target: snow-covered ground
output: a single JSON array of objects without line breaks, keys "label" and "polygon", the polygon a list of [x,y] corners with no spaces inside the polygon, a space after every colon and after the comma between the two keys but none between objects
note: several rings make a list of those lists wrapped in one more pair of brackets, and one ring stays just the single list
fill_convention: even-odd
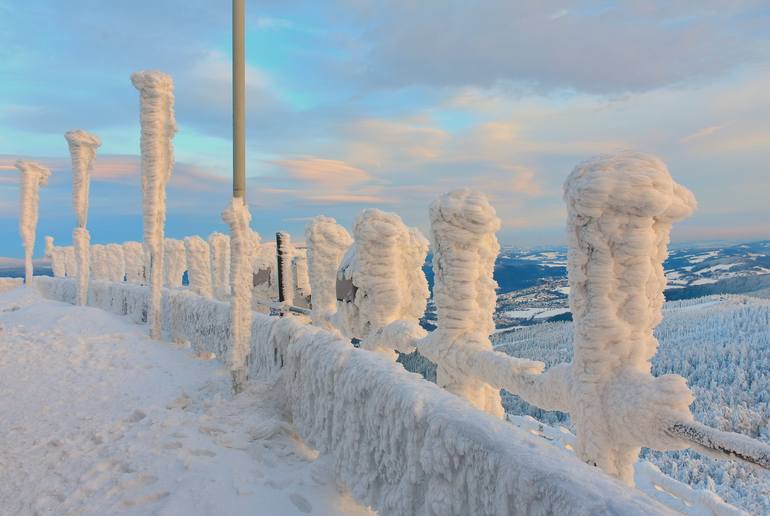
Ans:
[{"label": "snow-covered ground", "polygon": [[247,391],[233,398],[229,374],[220,364],[170,343],[148,340],[145,327],[95,308],[79,307],[43,299],[35,289],[20,288],[0,294],[0,436],[0,514],[152,514],[175,515],[208,514],[371,514],[335,487],[329,459],[306,447],[282,414],[269,384],[252,382]]}]

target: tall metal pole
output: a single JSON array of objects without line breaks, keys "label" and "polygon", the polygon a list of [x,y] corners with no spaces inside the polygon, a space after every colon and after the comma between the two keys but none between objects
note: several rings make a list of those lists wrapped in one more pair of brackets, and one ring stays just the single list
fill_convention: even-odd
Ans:
[{"label": "tall metal pole", "polygon": [[232,19],[233,85],[233,198],[245,198],[245,47],[244,43],[245,37],[245,15],[244,0],[232,0]]}]

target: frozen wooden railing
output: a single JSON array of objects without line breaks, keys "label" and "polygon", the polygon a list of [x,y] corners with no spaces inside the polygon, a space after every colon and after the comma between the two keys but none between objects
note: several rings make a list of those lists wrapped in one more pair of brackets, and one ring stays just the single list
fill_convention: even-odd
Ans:
[{"label": "frozen wooden railing", "polygon": [[[552,514],[670,514],[670,510],[638,490],[630,490],[604,474],[506,422],[475,410],[462,400],[378,354],[352,347],[349,342],[318,326],[298,323],[294,317],[279,318],[253,313],[248,361],[248,374],[273,376],[294,427],[310,446],[331,456],[335,478],[349,489],[355,498],[383,515],[451,514],[498,515],[533,513]],[[189,289],[163,289],[161,293],[161,327],[164,338],[190,343],[194,351],[211,353],[224,360],[231,352],[229,304],[197,295]],[[138,323],[146,323],[150,294],[148,286],[92,280],[89,287],[88,304],[129,318]],[[78,279],[36,277],[35,284],[46,297],[75,304]]]},{"label": "frozen wooden railing", "polygon": [[[344,336],[360,339],[362,348],[388,353],[417,351],[437,364],[437,383],[492,415],[502,417],[499,389],[505,389],[542,409],[569,412],[577,429],[576,452],[582,459],[633,485],[633,468],[642,446],[660,450],[691,448],[721,458],[731,458],[770,469],[770,446],[733,432],[723,432],[694,421],[688,407],[693,398],[682,377],[675,375],[652,377],[650,362],[658,347],[652,332],[660,320],[665,280],[662,264],[667,254],[668,237],[672,223],[688,215],[696,207],[692,194],[672,180],[663,163],[651,156],[627,153],[592,160],[577,167],[564,186],[568,205],[570,302],[576,329],[574,362],[543,371],[544,364],[493,351],[489,341],[496,298],[493,268],[499,248],[495,235],[500,223],[484,196],[465,190],[445,194],[431,206],[431,235],[433,247],[434,294],[439,328],[428,334],[417,325],[417,315],[398,316],[398,298],[376,299],[382,290],[408,292],[416,281],[395,279],[394,266],[408,269],[392,236],[405,231],[380,223],[377,235],[366,229],[375,226],[365,211],[356,222],[355,241],[339,265],[336,315],[326,307],[313,314],[314,323],[335,326]],[[329,250],[343,247],[329,242],[328,234],[349,239],[342,228],[330,229],[334,221],[324,219],[310,224],[308,231],[311,281],[325,286],[332,269],[324,262],[315,264],[312,256],[342,256]]]}]

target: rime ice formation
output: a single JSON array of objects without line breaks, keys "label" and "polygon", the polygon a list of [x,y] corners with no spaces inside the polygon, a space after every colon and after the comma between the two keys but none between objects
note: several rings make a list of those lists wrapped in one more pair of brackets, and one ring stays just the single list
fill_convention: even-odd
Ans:
[{"label": "rime ice formation", "polygon": [[164,273],[166,286],[170,288],[178,288],[182,287],[182,278],[184,273],[187,269],[186,254],[185,245],[183,241],[174,239],[165,239],[164,260],[165,271]]},{"label": "rime ice formation", "polygon": [[671,224],[691,214],[697,206],[693,194],[673,181],[664,163],[652,156],[627,152],[615,155],[597,157],[579,165],[572,171],[564,186],[564,196],[568,210],[568,272],[570,287],[570,303],[575,330],[571,389],[571,417],[577,429],[577,453],[583,460],[595,464],[628,484],[633,484],[633,465],[642,446],[661,450],[681,448],[685,445],[665,432],[674,421],[692,419],[688,407],[693,399],[684,379],[678,375],[650,376],[651,360],[659,345],[652,331],[660,322],[666,280],[662,264],[666,257]]},{"label": "rime ice formation", "polygon": [[501,225],[494,209],[482,194],[464,189],[444,194],[431,205],[430,212],[433,253],[434,286],[433,294],[437,309],[438,327],[419,348],[420,352],[437,364],[437,384],[468,400],[478,408],[499,417],[503,414],[499,390],[479,378],[461,373],[468,360],[467,352],[488,352],[493,349],[489,339],[495,328],[493,318],[496,302],[496,283],[493,278],[494,263],[500,248],[495,233]]},{"label": "rime ice formation", "polygon": [[126,275],[126,281],[135,284],[145,284],[145,278],[144,251],[141,242],[126,242],[122,244],[123,249]]},{"label": "rime ice formation", "polygon": [[281,285],[278,286],[283,290],[278,294],[288,306],[294,303],[293,297],[294,295],[294,290],[291,263],[294,251],[289,233],[280,232],[280,243],[277,235],[276,244],[276,252],[278,272],[281,277]]},{"label": "rime ice formation", "polygon": [[64,277],[66,273],[63,250],[54,245],[54,238],[51,236],[46,236],[45,241],[46,245],[45,256],[51,259],[51,266],[54,277]]},{"label": "rime ice formation", "polygon": [[148,279],[152,294],[148,308],[148,318],[151,338],[160,338],[160,311],[161,289],[163,281],[164,230],[166,211],[166,186],[173,168],[173,149],[171,141],[176,131],[176,125],[173,107],[174,103],[173,82],[170,76],[156,71],[143,71],[132,74],[131,79],[132,83],[140,93],[141,114],[142,195],[145,251],[148,257]]},{"label": "rime ice formation", "polygon": [[204,297],[208,298],[212,298],[212,288],[209,244],[204,240],[198,236],[191,236],[184,239],[189,285],[190,289],[194,292]]},{"label": "rime ice formation", "polygon": [[35,237],[38,219],[39,197],[39,187],[47,185],[50,174],[49,169],[35,162],[19,160],[15,164],[21,175],[19,230],[25,252],[25,283],[29,286],[33,277],[33,269],[32,258],[34,253]]},{"label": "rime ice formation", "polygon": [[90,236],[86,228],[87,220],[90,184],[90,176],[97,148],[102,144],[99,138],[82,130],[72,130],[64,134],[68,143],[72,162],[72,187],[73,203],[77,219],[77,226],[73,232],[73,241],[77,266],[78,288],[77,304],[84,305],[87,301],[90,266],[89,262],[90,256],[89,248]]},{"label": "rime ice formation", "polygon": [[332,218],[324,216],[316,216],[305,228],[310,287],[312,292],[311,307],[311,317],[314,324],[329,329],[333,327],[328,318],[336,312],[337,306],[335,291],[337,269],[346,250],[352,245],[353,241],[348,232]]},{"label": "rime ice formation", "polygon": [[122,282],[125,277],[125,259],[122,245],[113,243],[105,245],[104,250],[106,258],[107,268],[107,279],[112,282]]},{"label": "rime ice formation", "polygon": [[227,300],[230,295],[230,237],[222,233],[216,232],[210,234],[208,240],[211,252],[211,270],[214,295],[218,300]]},{"label": "rime ice formation", "polygon": [[[421,269],[428,251],[428,241],[415,229],[406,227],[398,215],[374,209],[366,209],[358,216],[354,224],[354,243],[345,254],[339,268],[338,279],[352,281],[354,292],[352,301],[338,301],[338,310],[334,317],[334,321],[347,337],[363,339],[392,322],[399,320],[416,322],[424,313],[429,292],[427,281]],[[368,347],[365,341],[361,347]]]},{"label": "rime ice formation", "polygon": [[254,276],[254,286],[252,290],[253,306],[257,304],[259,300],[273,301],[278,299],[277,284],[277,274],[276,251],[274,242],[266,242],[260,244],[257,248],[255,257],[253,261],[252,269]]},{"label": "rime ice formation", "polygon": [[66,246],[68,247],[60,248],[63,252],[65,268],[65,275],[68,277],[76,277],[77,273],[78,267],[75,254],[75,250],[73,246]]},{"label": "rime ice formation", "polygon": [[231,347],[228,361],[237,387],[245,372],[251,334],[252,314],[252,273],[255,254],[255,234],[250,227],[251,216],[244,199],[236,197],[232,199],[230,206],[222,214],[222,219],[230,228],[231,263],[230,268]]}]

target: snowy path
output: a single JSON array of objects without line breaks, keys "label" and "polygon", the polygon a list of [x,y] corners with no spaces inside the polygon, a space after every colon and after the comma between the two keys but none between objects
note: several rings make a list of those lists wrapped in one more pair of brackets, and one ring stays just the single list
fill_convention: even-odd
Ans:
[{"label": "snowy path", "polygon": [[228,373],[217,362],[204,360],[172,344],[147,340],[145,328],[103,311],[45,300],[32,289],[18,289],[0,294],[0,436],[0,514],[152,514],[175,515],[208,514],[372,514],[335,488],[328,462],[302,444],[276,407],[269,384],[255,384],[236,398],[230,394]]}]

